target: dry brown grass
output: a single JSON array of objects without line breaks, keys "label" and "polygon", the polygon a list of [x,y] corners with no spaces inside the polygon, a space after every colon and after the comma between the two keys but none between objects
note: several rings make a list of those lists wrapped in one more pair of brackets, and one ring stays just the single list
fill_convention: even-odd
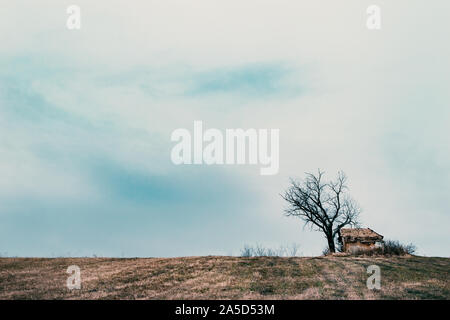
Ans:
[{"label": "dry brown grass", "polygon": [[[93,258],[58,258],[54,259],[32,258],[0,258],[0,299],[7,299],[450,299],[449,275],[450,271],[450,258],[402,257],[355,257],[335,256],[308,258],[257,257],[253,258],[208,256],[204,257],[127,259]],[[381,290],[377,291],[368,290],[366,286],[366,267],[374,263],[381,268]],[[77,265],[81,268],[82,290],[68,290],[65,285],[67,277],[66,270],[69,265]]]}]

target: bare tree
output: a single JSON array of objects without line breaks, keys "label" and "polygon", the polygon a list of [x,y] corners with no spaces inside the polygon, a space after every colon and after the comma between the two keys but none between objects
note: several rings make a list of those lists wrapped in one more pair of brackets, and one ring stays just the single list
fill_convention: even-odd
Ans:
[{"label": "bare tree", "polygon": [[333,253],[336,252],[335,241],[337,237],[340,242],[340,230],[345,226],[357,226],[360,209],[357,203],[347,194],[348,188],[346,184],[347,177],[343,172],[339,172],[336,180],[327,182],[323,181],[324,172],[319,169],[317,175],[306,173],[306,179],[302,181],[297,181],[291,178],[291,185],[281,197],[288,202],[288,206],[285,210],[286,216],[291,216],[298,217],[305,222],[305,226],[309,225],[311,229],[323,232],[328,242],[329,252]]}]

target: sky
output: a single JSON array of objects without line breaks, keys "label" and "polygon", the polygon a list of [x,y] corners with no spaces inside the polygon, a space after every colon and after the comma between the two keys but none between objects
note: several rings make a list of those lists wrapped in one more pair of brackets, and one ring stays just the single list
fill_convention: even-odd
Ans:
[{"label": "sky", "polygon": [[[289,178],[299,178],[320,168],[332,179],[340,169],[348,175],[350,192],[363,209],[360,222],[388,238],[416,244],[420,255],[449,257],[450,193],[450,31],[450,2],[435,0],[432,6],[425,1],[320,1],[252,0],[140,1],[12,1],[0,0],[0,256],[161,256],[238,255],[245,244],[273,247],[298,243],[301,255],[319,255],[327,244],[323,236],[304,227],[300,220],[283,216],[285,205],[280,195],[289,185]],[[206,128],[275,128],[280,130],[280,168],[277,175],[260,176],[259,166],[175,165],[170,161],[171,133],[178,128],[192,129],[195,120],[201,120]],[[66,8],[73,3],[81,8],[81,30],[68,30]],[[368,30],[366,8],[374,3],[381,8],[381,30]]]}]

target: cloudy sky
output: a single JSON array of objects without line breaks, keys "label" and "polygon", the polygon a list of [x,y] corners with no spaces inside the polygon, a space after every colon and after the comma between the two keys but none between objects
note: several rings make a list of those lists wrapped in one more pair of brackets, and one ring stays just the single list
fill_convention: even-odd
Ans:
[{"label": "cloudy sky", "polygon": [[[0,254],[14,256],[173,256],[219,254],[238,254],[245,243],[274,247],[298,242],[303,255],[319,255],[326,244],[322,235],[302,228],[301,221],[283,216],[284,204],[279,194],[288,186],[289,178],[322,168],[331,179],[339,169],[347,173],[351,193],[363,208],[362,223],[389,238],[416,244],[421,255],[449,257],[450,193],[450,25],[448,1],[351,1],[237,1],[233,0],[157,1],[14,1],[0,0]],[[170,160],[171,132],[179,127],[192,130],[194,120],[202,120],[206,128],[280,128],[280,170],[276,176],[260,176],[258,166],[175,166]],[[373,3],[381,7],[381,30],[371,31],[366,28],[366,8]],[[66,8],[73,3],[81,7],[81,30],[68,30]]]}]

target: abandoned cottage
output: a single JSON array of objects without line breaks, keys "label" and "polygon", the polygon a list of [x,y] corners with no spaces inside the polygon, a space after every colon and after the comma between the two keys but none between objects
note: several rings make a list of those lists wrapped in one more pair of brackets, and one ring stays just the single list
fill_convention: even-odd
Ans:
[{"label": "abandoned cottage", "polygon": [[351,252],[359,250],[369,250],[381,247],[383,246],[383,236],[377,233],[369,228],[344,228],[340,230],[341,234],[341,239],[343,247],[342,248],[344,252]]}]

